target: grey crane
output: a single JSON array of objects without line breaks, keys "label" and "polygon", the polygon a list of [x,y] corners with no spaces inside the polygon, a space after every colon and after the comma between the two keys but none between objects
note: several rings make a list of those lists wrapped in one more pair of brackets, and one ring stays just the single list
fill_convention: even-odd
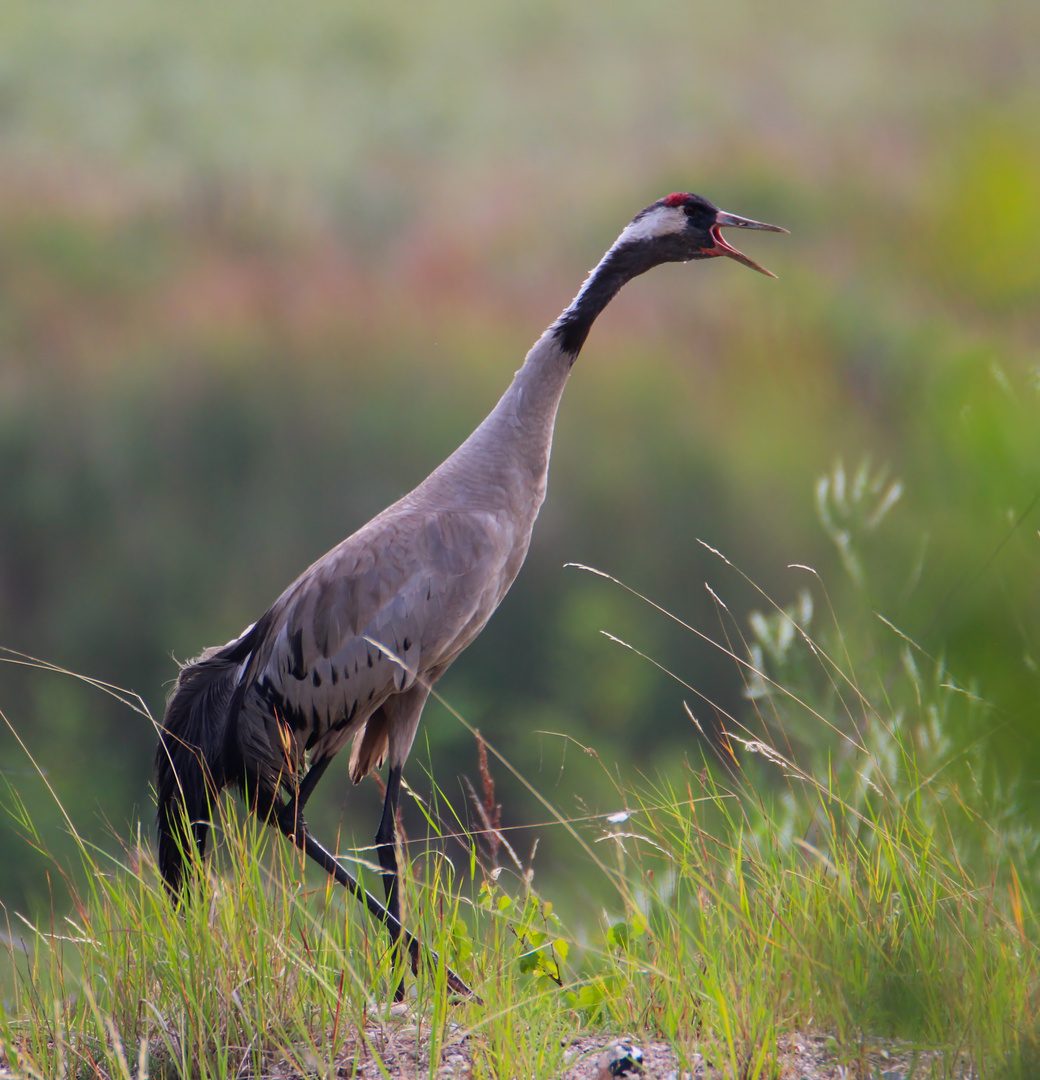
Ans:
[{"label": "grey crane", "polygon": [[[418,966],[419,942],[402,928],[397,883],[396,816],[403,771],[429,691],[457,656],[475,639],[501,602],[524,561],[545,491],[555,418],[571,369],[597,316],[629,280],[659,264],[725,256],[775,277],[723,239],[721,228],[787,230],[721,211],[702,196],[675,192],[638,213],[588,276],[576,298],[536,342],[501,399],[472,435],[419,485],[307,568],[257,621],[227,645],[208,649],[181,669],[165,711],[156,758],[159,867],[171,895],[180,892],[192,843],[204,858],[212,799],[226,786],[238,787],[251,808],[361,899]],[[332,758],[351,741],[349,772],[355,784],[390,760],[383,811],[375,839],[387,906],[372,897],[311,834],[302,815],[307,801]],[[468,995],[469,987],[449,971],[451,988]]]}]

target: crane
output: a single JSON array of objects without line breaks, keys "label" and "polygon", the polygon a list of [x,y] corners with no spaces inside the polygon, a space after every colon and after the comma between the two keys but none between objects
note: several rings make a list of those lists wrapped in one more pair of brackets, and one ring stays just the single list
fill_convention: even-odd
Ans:
[{"label": "crane", "polygon": [[[212,800],[225,787],[239,788],[249,807],[361,899],[387,929],[395,946],[406,945],[414,972],[418,968],[419,943],[401,924],[395,824],[403,772],[430,689],[497,610],[523,563],[545,493],[555,418],[569,374],[596,318],[627,281],[659,264],[725,256],[770,276],[776,276],[727,243],[721,229],[787,230],[722,211],[702,196],[674,192],[639,212],[589,275],[573,301],[535,343],[501,399],[470,437],[420,484],[308,567],[249,628],[224,646],[209,648],[181,668],[160,726],[156,765],[159,867],[170,895],[180,894],[193,846],[205,857]],[[349,775],[356,784],[389,761],[383,810],[375,839],[387,903],[382,906],[310,832],[303,815],[308,799],[334,756],[350,743]],[[447,981],[457,993],[472,991],[450,970]]]}]

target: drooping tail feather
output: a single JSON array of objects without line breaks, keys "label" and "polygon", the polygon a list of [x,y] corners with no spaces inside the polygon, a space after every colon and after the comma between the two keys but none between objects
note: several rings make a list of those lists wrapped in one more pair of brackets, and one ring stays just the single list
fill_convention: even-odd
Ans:
[{"label": "drooping tail feather", "polygon": [[205,853],[210,823],[210,807],[215,796],[231,782],[228,739],[232,704],[242,649],[226,646],[210,649],[181,670],[164,715],[156,757],[159,867],[169,892],[178,893],[183,882],[185,861],[194,843],[201,858]]}]

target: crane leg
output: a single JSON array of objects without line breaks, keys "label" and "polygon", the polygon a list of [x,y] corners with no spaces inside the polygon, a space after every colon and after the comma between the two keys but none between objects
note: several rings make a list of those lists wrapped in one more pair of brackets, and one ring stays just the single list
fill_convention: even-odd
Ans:
[{"label": "crane leg", "polygon": [[303,818],[303,810],[318,781],[326,770],[331,758],[327,757],[317,762],[309,768],[293,794],[283,806],[276,810],[280,830],[291,840],[298,825],[306,830],[306,824]]},{"label": "crane leg", "polygon": [[[396,820],[403,766],[393,766],[388,773],[383,811],[375,839],[379,861],[383,871],[383,881],[388,913],[400,924],[401,914],[398,887],[397,837]],[[403,941],[388,925],[396,959]],[[394,1001],[404,1000],[404,982],[403,977],[394,988]],[[415,971],[415,956],[412,960],[413,974]]]},{"label": "crane leg", "polygon": [[397,833],[396,823],[403,767],[395,766],[390,769],[387,777],[386,792],[381,819],[375,839],[379,861],[383,871],[383,880],[387,909],[400,921],[400,904],[398,890]]},{"label": "crane leg", "polygon": [[[330,760],[326,758],[310,768],[292,796],[272,815],[283,835],[365,905],[369,912],[385,926],[396,950],[403,945],[408,952],[413,972],[419,971],[420,944],[417,938],[405,929],[400,920],[399,900],[395,894],[397,864],[395,851],[396,827],[392,823],[389,850],[392,861],[392,873],[389,884],[385,872],[384,879],[389,904],[385,907],[367,891],[310,832],[301,812]],[[460,977],[449,968],[445,970],[447,983],[452,992],[481,1004],[481,1000]],[[393,788],[395,794],[390,810],[390,821],[396,823],[396,809],[402,770],[398,768],[390,773],[397,773]],[[403,978],[394,989],[394,1001],[403,1000],[404,984]],[[437,953],[427,950],[432,965],[438,964]],[[388,870],[381,845],[379,851],[381,865]],[[388,803],[391,785],[388,781]],[[388,812],[384,804],[384,820]],[[380,836],[384,830],[381,821]]]}]

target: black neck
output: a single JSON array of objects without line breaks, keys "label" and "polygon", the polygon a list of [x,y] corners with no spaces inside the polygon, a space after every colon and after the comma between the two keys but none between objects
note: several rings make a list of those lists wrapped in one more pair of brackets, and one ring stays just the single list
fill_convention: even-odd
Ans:
[{"label": "black neck", "polygon": [[577,357],[595,320],[623,286],[634,277],[648,270],[660,260],[655,258],[649,245],[642,243],[629,243],[610,250],[590,275],[579,294],[551,328],[562,351],[570,355],[572,364]]}]

